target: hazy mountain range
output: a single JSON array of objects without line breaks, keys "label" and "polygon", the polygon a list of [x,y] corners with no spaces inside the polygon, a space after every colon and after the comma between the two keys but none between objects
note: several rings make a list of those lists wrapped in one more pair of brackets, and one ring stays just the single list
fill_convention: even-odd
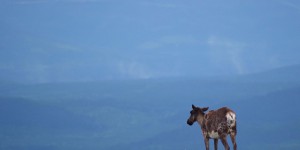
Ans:
[{"label": "hazy mountain range", "polygon": [[270,149],[274,150],[287,149],[295,150],[300,148],[299,125],[300,121],[297,113],[299,105],[300,81],[296,77],[300,76],[299,66],[276,69],[256,74],[226,78],[192,78],[133,80],[121,81],[80,82],[37,84],[11,84],[5,83],[1,84],[0,101],[0,138],[1,148],[21,150],[34,149],[60,150],[75,149],[79,150],[88,149],[92,150],[101,149],[139,149],[143,150],[170,149],[199,149],[204,147],[200,129],[197,124],[191,127],[186,124],[192,104],[203,106],[208,106],[212,109],[216,109],[222,106],[228,106],[237,112],[238,126],[238,134],[237,138],[239,149]]}]

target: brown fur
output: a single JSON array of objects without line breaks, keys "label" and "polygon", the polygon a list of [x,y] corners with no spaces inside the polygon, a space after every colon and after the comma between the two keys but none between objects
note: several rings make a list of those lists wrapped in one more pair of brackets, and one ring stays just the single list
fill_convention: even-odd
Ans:
[{"label": "brown fur", "polygon": [[214,144],[215,150],[217,150],[218,144],[218,139],[220,139],[226,150],[230,149],[226,139],[227,135],[229,134],[231,138],[233,144],[234,150],[237,150],[237,146],[235,138],[237,133],[236,127],[236,123],[235,114],[232,110],[226,107],[223,107],[219,109],[209,111],[206,115],[204,112],[208,110],[208,107],[201,108],[196,106],[192,105],[193,110],[191,111],[191,115],[187,121],[188,124],[191,125],[195,122],[197,121],[201,127],[203,136],[205,142],[206,150],[209,150],[209,139],[214,139]]}]

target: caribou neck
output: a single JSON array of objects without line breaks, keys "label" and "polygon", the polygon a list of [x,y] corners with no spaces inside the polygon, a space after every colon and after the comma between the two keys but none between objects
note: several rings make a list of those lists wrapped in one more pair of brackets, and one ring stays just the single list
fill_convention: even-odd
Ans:
[{"label": "caribou neck", "polygon": [[197,121],[198,123],[202,128],[204,123],[204,118],[205,114],[200,114],[199,116],[198,114]]}]

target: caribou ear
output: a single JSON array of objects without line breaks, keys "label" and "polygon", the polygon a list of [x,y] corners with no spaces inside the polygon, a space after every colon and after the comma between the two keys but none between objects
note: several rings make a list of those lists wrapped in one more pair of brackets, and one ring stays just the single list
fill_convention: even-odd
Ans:
[{"label": "caribou ear", "polygon": [[201,109],[203,112],[207,111],[209,108],[210,107],[205,107]]},{"label": "caribou ear", "polygon": [[196,105],[195,107],[192,103],[192,109],[195,109],[196,107]]}]

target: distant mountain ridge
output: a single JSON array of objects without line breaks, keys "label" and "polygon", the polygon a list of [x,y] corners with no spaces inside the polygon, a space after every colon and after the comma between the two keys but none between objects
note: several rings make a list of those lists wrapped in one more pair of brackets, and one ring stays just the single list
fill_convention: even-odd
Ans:
[{"label": "distant mountain ridge", "polygon": [[298,65],[285,66],[261,72],[244,75],[239,76],[236,78],[240,81],[253,82],[275,82],[288,83],[295,82],[299,83],[300,81],[300,64],[296,64]]},{"label": "distant mountain ridge", "polygon": [[[186,125],[186,120],[189,115],[191,104],[210,107],[210,109],[216,109],[223,106],[227,106],[235,110],[238,115],[238,144],[241,149],[257,149],[258,145],[262,145],[266,149],[271,149],[275,146],[281,146],[285,149],[297,150],[300,146],[294,143],[299,143],[297,108],[299,106],[300,86],[297,77],[299,73],[299,64],[275,69],[259,73],[225,78],[165,78],[159,79],[110,81],[92,82],[71,82],[36,84],[0,84],[0,130],[10,138],[21,137],[33,137],[22,143],[15,144],[16,140],[10,143],[4,143],[4,148],[8,149],[15,145],[23,148],[27,146],[31,148],[35,146],[47,146],[48,139],[52,139],[54,149],[89,149],[93,150],[104,149],[138,149],[142,150],[155,149],[197,149],[203,145],[200,128],[196,125],[191,128]],[[265,133],[275,138],[263,139]],[[279,134],[275,131],[279,131],[285,139],[275,136]],[[286,125],[289,132],[284,131]],[[289,146],[284,143],[291,144],[291,148],[287,148]],[[36,141],[35,136],[41,137]],[[281,140],[286,143],[277,142]],[[268,148],[270,143],[272,148]],[[252,132],[254,130],[260,133]]]}]

